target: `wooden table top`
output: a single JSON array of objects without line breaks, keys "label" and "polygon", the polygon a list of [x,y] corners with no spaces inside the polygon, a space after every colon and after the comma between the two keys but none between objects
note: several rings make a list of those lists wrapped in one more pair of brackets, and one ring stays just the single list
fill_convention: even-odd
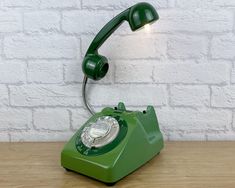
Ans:
[{"label": "wooden table top", "polygon": [[[112,187],[120,187],[131,188],[138,187],[149,188],[147,187],[166,188],[207,188],[211,187],[216,188],[235,188],[235,142],[167,142],[161,154],[150,161],[145,165],[130,175],[126,177],[117,183]],[[73,172],[66,172],[60,165],[60,153],[63,147],[64,143],[0,143],[0,188],[6,188],[10,187],[25,188],[51,187],[62,188],[78,187],[80,188],[107,187],[106,185]]]}]

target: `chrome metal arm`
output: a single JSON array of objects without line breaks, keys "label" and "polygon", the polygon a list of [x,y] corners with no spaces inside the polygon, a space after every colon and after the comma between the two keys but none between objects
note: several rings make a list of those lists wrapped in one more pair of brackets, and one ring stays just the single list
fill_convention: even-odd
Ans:
[{"label": "chrome metal arm", "polygon": [[87,80],[88,80],[87,76],[84,76],[82,87],[82,93],[83,101],[86,107],[90,113],[92,115],[96,114],[95,113],[91,106],[90,105],[87,101],[86,92],[86,88]]}]

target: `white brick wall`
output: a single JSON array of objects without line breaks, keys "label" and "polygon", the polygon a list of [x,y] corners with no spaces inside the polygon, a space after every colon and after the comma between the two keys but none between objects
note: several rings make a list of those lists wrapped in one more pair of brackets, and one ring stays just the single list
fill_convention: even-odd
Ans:
[{"label": "white brick wall", "polygon": [[164,63],[156,63],[156,65],[154,69],[154,76],[155,82],[160,83],[183,84],[209,84],[207,85],[214,84],[225,84],[229,82],[230,76],[229,68],[229,64],[223,61],[219,61],[219,62],[212,61],[205,63],[195,63],[195,61],[187,61],[179,60],[181,61],[176,61],[168,63],[168,60]]},{"label": "white brick wall", "polygon": [[23,30],[23,24],[22,17],[20,13],[21,12],[16,12],[12,10],[7,10],[3,11],[0,11],[0,32],[2,33],[19,32]]},{"label": "white brick wall", "polygon": [[32,113],[30,109],[22,109],[18,108],[18,109],[7,107],[0,109],[0,121],[1,125],[0,130],[5,131],[7,130],[11,132],[12,131],[16,130],[20,131],[30,129],[32,129]]},{"label": "white brick wall", "polygon": [[[117,9],[125,9],[131,6],[135,3],[139,2],[141,1],[135,0],[128,1],[124,0],[117,0],[119,1],[111,0],[113,1],[107,0],[102,0],[98,1],[94,0],[86,0],[84,1],[83,2],[83,8],[90,9],[108,9],[112,10]],[[158,1],[154,0],[148,0],[149,4],[150,3],[157,8],[167,8],[168,6],[168,1],[166,0],[162,0]]]},{"label": "white brick wall", "polygon": [[63,63],[60,61],[53,61],[49,62],[45,60],[39,60],[37,61],[29,61],[27,69],[27,81],[30,83],[43,83],[56,84],[63,83]]},{"label": "white brick wall", "polygon": [[114,106],[118,104],[119,101],[122,101],[128,105],[133,106],[146,106],[146,104],[151,104],[157,106],[162,106],[166,105],[167,101],[167,93],[166,86],[151,84],[142,84],[138,85],[128,84],[117,84],[113,85],[94,85],[90,90],[90,103],[94,105],[101,106],[106,105],[104,106],[110,105]]},{"label": "white brick wall", "polygon": [[[138,59],[153,58],[157,59],[162,58],[166,58],[167,44],[166,36],[164,35],[152,35],[150,34],[146,35],[146,33],[141,32],[143,35],[136,33],[137,35],[132,34],[132,35],[121,36],[117,36],[113,35],[107,40],[101,48],[100,51],[101,54],[106,56],[112,59]],[[83,37],[82,38],[82,55],[84,55],[91,42],[94,37],[92,36],[85,36]]]},{"label": "white brick wall", "polygon": [[234,108],[235,104],[235,85],[231,85],[233,86],[223,86],[219,87],[215,86],[212,87],[211,104],[214,107],[221,107],[230,108]]},{"label": "white brick wall", "polygon": [[[77,10],[69,10],[67,11],[63,11],[62,18],[62,29],[65,33],[72,34],[83,34],[96,33],[102,28],[102,24],[103,25],[109,21],[113,16],[112,12],[101,11],[97,11]],[[96,19],[88,19],[95,15]],[[101,25],[97,24],[98,21]]]},{"label": "white brick wall", "polygon": [[202,58],[207,54],[208,44],[208,38],[204,36],[191,36],[193,35],[187,36],[179,34],[177,35],[168,37],[168,55],[170,58],[177,59],[197,59]]},{"label": "white brick wall", "polygon": [[234,64],[232,69],[231,76],[231,81],[234,85],[235,83],[235,69]]},{"label": "white brick wall", "polygon": [[[60,28],[60,16],[59,12],[45,11],[35,11],[31,12],[28,12],[24,13],[24,29],[26,32],[30,32],[49,31],[58,31]],[[43,22],[40,20],[44,20]]]},{"label": "white brick wall", "polygon": [[73,106],[73,107],[82,106],[81,95],[80,91],[81,89],[80,85],[55,85],[49,84],[51,85],[35,84],[27,84],[29,85],[24,84],[26,85],[9,86],[10,98],[10,104],[11,106],[32,107],[36,107],[41,106],[45,107],[50,106],[56,107],[58,106],[62,106],[66,107]]},{"label": "white brick wall", "polygon": [[[160,27],[160,31],[168,32],[179,31],[177,32],[184,31],[195,33],[210,32],[214,33],[219,32],[228,32],[233,30],[233,12],[223,9],[225,10],[214,10],[198,8],[196,9],[192,8],[186,9],[178,9],[176,8],[172,10],[163,9],[165,10],[159,11],[159,14],[162,14],[162,20],[158,22],[160,26],[155,25],[154,28]],[[196,3],[200,0],[195,0]],[[210,0],[207,0],[203,2],[203,3],[208,1]]]},{"label": "white brick wall", "polygon": [[[114,106],[120,101],[124,101],[129,109],[142,110],[151,104],[155,106],[160,126],[166,140],[235,140],[235,0],[146,0],[155,6],[160,16],[160,20],[151,26],[151,32],[142,31],[132,32],[126,22],[106,41],[99,52],[109,58],[110,69],[106,77],[102,80],[89,85],[89,94],[90,102],[97,111],[106,106]],[[82,59],[92,39],[102,26],[118,13],[140,0],[31,0],[0,0],[0,141],[61,141],[68,140],[81,125],[90,117],[82,102],[81,87],[83,76],[81,68]]]},{"label": "white brick wall", "polygon": [[10,59],[17,58],[23,59],[32,58],[36,58],[40,59],[47,58],[53,59],[58,58],[76,58],[77,55],[79,55],[79,41],[76,37],[72,36],[67,36],[60,34],[52,34],[54,33],[47,34],[42,33],[33,35],[35,34],[30,35],[24,34],[18,34],[7,36],[5,36],[3,45],[3,50],[5,54],[6,58],[12,58]]},{"label": "white brick wall", "polygon": [[3,7],[16,8],[22,7],[23,8],[31,8],[35,7],[35,8],[39,6],[40,0],[16,0],[18,1],[12,0],[1,0],[2,4]]},{"label": "white brick wall", "polygon": [[[212,58],[217,59],[234,59],[235,57],[235,37],[234,33],[231,33],[222,35],[216,36],[214,36],[212,40],[211,52]],[[221,53],[222,52],[224,53]]]},{"label": "white brick wall", "polygon": [[9,100],[7,87],[4,85],[0,85],[0,94],[1,92],[0,99],[0,107],[3,107],[9,104],[8,100],[9,102]]},{"label": "white brick wall", "polygon": [[26,66],[25,62],[21,62],[17,60],[13,61],[1,61],[0,66],[0,77],[1,83],[5,83],[5,84],[9,83],[10,84],[25,83],[26,79]]},{"label": "white brick wall", "polygon": [[210,91],[208,87],[209,86],[190,86],[174,85],[170,87],[170,104],[173,106],[182,106],[201,107],[206,106],[207,108],[210,104]]},{"label": "white brick wall", "polygon": [[79,9],[81,6],[81,1],[79,0],[59,0],[61,1],[53,0],[40,0],[41,4],[40,5],[41,8],[55,8],[55,9],[59,8],[63,9],[66,8],[70,8]]},{"label": "white brick wall", "polygon": [[69,114],[68,110],[64,109],[59,109],[55,108],[53,109],[35,109],[33,113],[34,123],[35,129],[38,130],[43,130],[64,131],[68,131],[70,127],[69,118]]}]

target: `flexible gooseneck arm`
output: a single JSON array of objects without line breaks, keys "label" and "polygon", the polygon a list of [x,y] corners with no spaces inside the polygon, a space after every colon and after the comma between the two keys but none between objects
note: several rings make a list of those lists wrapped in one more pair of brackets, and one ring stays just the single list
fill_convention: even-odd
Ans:
[{"label": "flexible gooseneck arm", "polygon": [[[130,9],[127,9],[115,17],[106,24],[99,32],[93,40],[88,49],[85,56],[87,56],[90,54],[98,54],[98,50],[99,48],[107,39],[123,22],[123,21],[127,20],[128,14]],[[95,112],[87,101],[86,92],[86,86],[88,79],[86,75],[85,75],[83,80],[82,91],[83,103],[84,101],[85,106],[92,115],[94,115]]]}]

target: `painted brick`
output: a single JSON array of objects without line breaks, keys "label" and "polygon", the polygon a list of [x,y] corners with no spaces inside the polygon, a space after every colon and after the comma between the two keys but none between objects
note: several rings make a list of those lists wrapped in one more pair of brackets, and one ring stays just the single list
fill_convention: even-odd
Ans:
[{"label": "painted brick", "polygon": [[27,76],[28,82],[33,83],[62,83],[63,81],[63,66],[62,62],[58,61],[49,62],[47,61],[31,61],[28,63],[27,72]]},{"label": "painted brick", "polygon": [[21,13],[16,11],[0,11],[0,32],[17,32],[22,31],[22,28],[23,26]]},{"label": "painted brick", "polygon": [[22,109],[4,108],[5,109],[0,109],[0,130],[20,130],[27,129],[32,126],[32,113],[30,110]]},{"label": "painted brick", "polygon": [[3,39],[4,38],[0,37],[0,63],[1,61],[1,57],[3,54]]},{"label": "painted brick", "polygon": [[231,130],[228,131],[218,132],[207,133],[207,140],[212,141],[230,141],[234,140],[235,136],[235,132]]},{"label": "painted brick", "polygon": [[207,38],[203,36],[199,36],[185,35],[180,34],[178,35],[169,37],[168,42],[168,55],[172,58],[180,59],[180,58],[184,59],[195,58],[201,58],[206,56],[207,54],[208,44],[208,40]]},{"label": "painted brick", "polygon": [[[167,40],[165,36],[163,35],[140,35],[136,34],[138,35],[116,36],[111,36],[103,45],[99,50],[101,54],[106,56],[110,58],[111,59],[126,59],[159,58],[165,58],[166,56],[167,44]],[[93,38],[92,36],[84,36],[86,37],[82,37],[82,54],[84,55],[91,42]]]},{"label": "painted brick", "polygon": [[234,108],[235,106],[235,86],[233,85],[234,86],[230,86],[216,87],[217,86],[212,87],[212,98],[211,100],[212,106],[217,107],[221,107]]},{"label": "painted brick", "polygon": [[167,100],[167,96],[166,87],[162,86],[154,85],[142,85],[144,84],[138,85],[120,85],[117,84],[113,85],[93,85],[93,86],[90,90],[90,94],[89,99],[91,104],[94,105],[98,106],[117,105],[119,101],[123,101],[126,105],[134,106],[138,106],[145,105],[143,106],[152,105],[161,106],[165,105]]},{"label": "painted brick", "polygon": [[170,104],[173,106],[195,106],[193,107],[202,106],[209,106],[210,96],[210,91],[208,87],[209,86],[172,86],[170,89],[170,94],[171,92],[170,99]]},{"label": "painted brick", "polygon": [[33,114],[34,120],[34,127],[35,125],[36,129],[43,130],[51,130],[64,131],[69,130],[70,124],[69,119],[69,115],[68,110],[64,109],[36,109]]},{"label": "painted brick", "polygon": [[170,63],[160,63],[155,65],[154,76],[155,81],[158,83],[177,83],[198,84],[224,84],[228,82],[229,80],[229,67],[227,63],[220,62],[202,63],[198,64],[194,63],[191,61],[183,62],[183,63],[176,61],[178,62]]},{"label": "painted brick", "polygon": [[226,110],[204,109],[199,110],[189,109],[176,108],[174,109],[158,109],[157,111],[159,123],[163,128],[169,131],[178,131],[195,132],[193,133],[211,130],[221,131],[226,129],[231,126],[232,117],[232,113],[231,112]]},{"label": "painted brick", "polygon": [[39,6],[40,0],[16,0],[18,1],[12,0],[2,0],[2,3],[4,7],[15,8],[23,7],[24,8],[37,8]]},{"label": "painted brick", "polygon": [[[165,140],[235,140],[235,113],[235,74],[234,68],[235,52],[234,15],[235,1],[227,0],[163,0],[159,1],[148,0],[157,9],[160,19],[150,27],[150,30],[142,29],[132,33],[128,22],[126,21],[115,31],[99,50],[100,54],[105,55],[109,61],[110,69],[106,77],[98,82],[89,80],[87,95],[96,113],[107,106],[116,106],[119,101],[125,102],[128,110],[144,110],[147,105],[154,105]],[[107,22],[121,11],[140,1],[136,0],[125,1],[105,0],[96,1],[92,0],[16,0],[0,0],[0,141],[67,141],[74,133],[90,116],[82,101],[81,86],[83,75],[81,68],[82,58],[95,35]]]},{"label": "painted brick", "polygon": [[0,95],[1,93],[0,98],[0,107],[4,107],[3,106],[9,105],[9,100],[7,87],[4,85],[0,85]]},{"label": "painted brick", "polygon": [[26,66],[23,62],[19,62],[15,61],[6,62],[2,61],[4,62],[0,63],[0,83],[22,83],[26,81]]},{"label": "painted brick", "polygon": [[202,0],[196,0],[198,1],[192,0],[176,0],[176,7],[179,7],[184,9],[188,9],[203,8],[208,9],[206,8],[213,9],[211,8],[215,9],[228,7],[235,7],[235,2],[230,0],[206,0],[208,1]]},{"label": "painted brick", "polygon": [[76,10],[74,11],[64,11],[62,17],[62,28],[64,32],[68,33],[87,34],[97,34],[100,29],[113,17],[113,12],[99,11],[94,12],[82,10]]},{"label": "painted brick", "polygon": [[88,111],[87,109],[80,108],[78,109],[70,109],[72,116],[71,121],[72,119],[72,128],[77,130],[78,129],[88,120],[91,116]]},{"label": "painted brick", "polygon": [[[83,8],[92,9],[112,9],[110,10],[117,9],[121,9],[123,10],[130,7],[136,3],[141,2],[138,0],[134,0],[130,1],[122,0],[117,1],[115,0],[102,0],[98,1],[94,0],[85,0],[87,1],[83,1]],[[154,7],[158,9],[159,8],[166,8],[168,5],[168,1],[166,0],[157,1],[153,0],[151,0],[147,2],[150,3],[154,6]]]},{"label": "painted brick", "polygon": [[225,34],[227,35],[217,36],[213,37],[211,47],[211,52],[212,58],[213,58],[220,59],[218,58],[227,59],[231,59],[235,58],[235,35],[233,34]]},{"label": "painted brick", "polygon": [[40,11],[36,11],[32,12],[28,12],[24,13],[24,29],[26,32],[30,32],[47,31],[55,31],[60,29],[60,17],[59,12]]},{"label": "painted brick", "polygon": [[71,83],[75,82],[82,83],[84,75],[82,71],[81,63],[77,63],[76,62],[72,63],[66,63],[64,66],[64,72],[65,78],[64,78],[66,83]]},{"label": "painted brick", "polygon": [[233,110],[233,116],[232,129],[234,132],[235,128],[235,112]]},{"label": "painted brick", "polygon": [[41,4],[40,3],[41,8],[80,8],[81,6],[81,0],[58,0],[60,1],[54,0],[40,0]]},{"label": "painted brick", "polygon": [[65,36],[56,34],[50,35],[39,35],[29,36],[27,35],[17,34],[13,36],[5,37],[4,44],[4,49],[5,55],[9,58],[77,58],[75,57],[80,54],[78,49],[79,45],[78,41],[75,37],[69,36]]},{"label": "painted brick", "polygon": [[9,142],[10,141],[9,136],[10,135],[6,132],[2,132],[4,133],[0,133],[0,142]]},{"label": "painted brick", "polygon": [[235,65],[232,69],[231,74],[231,83],[235,83]]},{"label": "painted brick", "polygon": [[62,86],[56,85],[23,85],[21,86],[9,86],[10,88],[10,93],[11,105],[16,106],[26,106],[30,107],[31,106],[79,106],[83,105],[81,99],[81,87],[77,85],[69,85],[65,86],[61,85]]},{"label": "painted brick", "polygon": [[169,135],[169,140],[174,141],[180,140],[189,141],[205,141],[206,139],[206,135],[203,133],[197,134],[199,133],[191,133],[185,132],[181,133],[175,132],[170,132]]},{"label": "painted brick", "polygon": [[115,64],[116,64],[115,81],[119,83],[141,83],[145,82],[148,83],[152,83],[153,81],[152,75],[153,71],[154,64],[152,62],[139,60],[131,61],[126,61],[116,61]]},{"label": "painted brick", "polygon": [[214,0],[210,1],[199,0],[195,1],[196,0],[175,0],[175,4],[176,4],[175,6],[183,9],[187,9],[185,10],[189,9],[189,10],[197,8],[209,8],[213,7],[214,9],[213,4]]},{"label": "painted brick", "polygon": [[[227,10],[216,10],[204,9],[176,10],[178,9],[171,10],[165,9],[167,10],[159,10],[160,20],[156,23],[158,24],[153,24],[153,30],[155,30],[158,32],[164,32],[185,31],[195,33],[209,32],[213,33],[218,32],[225,32],[232,31],[233,29],[233,14],[231,11]],[[197,2],[199,1],[194,1]]]},{"label": "painted brick", "polygon": [[232,7],[230,8],[235,7],[235,2],[234,1],[226,0],[214,0],[214,2],[216,5],[222,7],[220,8],[225,8],[228,7],[226,8]]}]

